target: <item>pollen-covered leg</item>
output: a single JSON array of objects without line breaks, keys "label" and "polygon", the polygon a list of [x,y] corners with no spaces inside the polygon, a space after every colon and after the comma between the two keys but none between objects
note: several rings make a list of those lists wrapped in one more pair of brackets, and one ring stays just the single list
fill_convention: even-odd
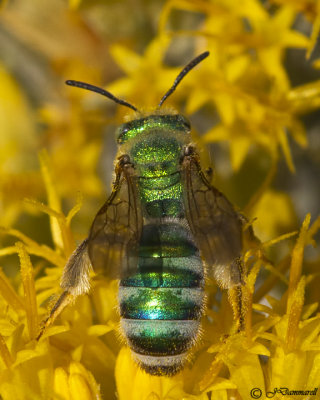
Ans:
[{"label": "pollen-covered leg", "polygon": [[63,292],[51,310],[48,318],[43,323],[39,334],[36,340],[39,340],[46,330],[54,321],[57,317],[67,305],[73,302],[76,298],[78,296],[88,292],[90,288],[89,275],[91,269],[91,265],[87,249],[88,239],[86,239],[75,250],[70,257],[64,269],[61,281],[61,287],[64,291]]},{"label": "pollen-covered leg", "polygon": [[245,329],[245,318],[246,314],[243,289],[244,287],[244,278],[245,274],[243,261],[242,257],[237,257],[239,258],[234,259],[229,268],[230,274],[229,285],[227,286],[228,292],[229,301],[233,311],[234,320],[235,324],[235,331],[239,332]]},{"label": "pollen-covered leg", "polygon": [[237,332],[242,331],[244,328],[244,312],[242,304],[242,289],[241,285],[236,285],[229,289],[228,293],[231,306],[233,310],[234,319],[235,323],[235,328]]},{"label": "pollen-covered leg", "polygon": [[46,330],[54,321],[57,317],[67,305],[74,301],[75,297],[68,292],[64,291],[59,298],[51,310],[48,318],[42,322],[42,326],[41,327],[40,332],[37,337],[38,341],[42,336]]}]

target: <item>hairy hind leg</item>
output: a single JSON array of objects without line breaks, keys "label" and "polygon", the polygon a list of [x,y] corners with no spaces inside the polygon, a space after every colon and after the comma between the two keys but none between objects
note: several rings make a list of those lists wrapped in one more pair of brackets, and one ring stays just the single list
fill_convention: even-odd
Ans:
[{"label": "hairy hind leg", "polygon": [[41,326],[40,331],[36,339],[37,340],[39,340],[47,329],[54,321],[57,317],[62,311],[65,307],[74,301],[75,297],[67,291],[64,291],[59,298],[52,308],[48,317],[48,318],[43,321]]},{"label": "hairy hind leg", "polygon": [[245,327],[245,311],[243,305],[243,289],[242,285],[236,285],[231,288],[228,291],[229,302],[230,302],[233,312],[234,319],[235,325],[235,330],[238,332],[243,331]]},{"label": "hairy hind leg", "polygon": [[234,282],[238,282],[228,288],[228,293],[229,301],[232,307],[235,325],[235,330],[238,332],[245,330],[245,323],[246,313],[244,299],[245,290],[244,281],[245,272],[244,269],[244,265],[242,257],[240,257],[233,262],[234,276],[237,276]]},{"label": "hairy hind leg", "polygon": [[64,269],[61,281],[61,288],[64,290],[56,302],[51,310],[48,318],[43,321],[40,331],[36,339],[39,340],[47,329],[54,321],[64,308],[75,300],[77,296],[81,295],[88,292],[90,288],[89,276],[91,265],[87,249],[88,240],[86,239],[75,250],[70,257]]}]

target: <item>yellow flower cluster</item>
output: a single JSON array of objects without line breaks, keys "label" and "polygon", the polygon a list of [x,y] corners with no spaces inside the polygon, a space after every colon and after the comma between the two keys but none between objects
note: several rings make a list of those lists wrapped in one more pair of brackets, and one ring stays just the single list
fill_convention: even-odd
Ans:
[{"label": "yellow flower cluster", "polygon": [[[302,391],[312,391],[318,388],[320,372],[319,253],[311,260],[304,260],[305,249],[315,244],[315,237],[320,227],[320,219],[307,214],[302,224],[297,222],[296,210],[289,194],[271,187],[282,158],[291,171],[296,171],[290,144],[294,142],[304,149],[308,146],[307,133],[300,116],[320,108],[320,79],[292,88],[284,62],[285,51],[289,48],[302,48],[310,58],[314,52],[320,28],[320,0],[271,0],[262,3],[258,0],[187,0],[102,2],[49,0],[11,1],[1,3],[0,64],[0,208],[1,212],[0,327],[0,400],[85,400],[94,399],[147,400],[221,400],[271,397],[281,398],[280,388]],[[226,294],[217,297],[217,286],[209,281],[207,285],[208,306],[202,321],[203,333],[185,369],[175,377],[152,377],[138,368],[118,333],[117,293],[118,283],[93,274],[91,291],[64,310],[40,341],[36,340],[41,322],[60,293],[59,283],[63,267],[79,240],[83,239],[103,197],[103,180],[111,178],[107,171],[113,169],[114,145],[106,126],[114,127],[123,121],[125,109],[116,112],[112,103],[91,93],[62,86],[65,79],[76,79],[96,84],[109,81],[108,90],[142,109],[153,109],[173,82],[183,64],[174,54],[181,55],[186,61],[206,50],[210,50],[210,57],[185,78],[168,103],[190,115],[201,135],[194,131],[194,140],[201,149],[212,143],[227,144],[231,168],[226,161],[226,173],[218,173],[216,179],[236,203],[241,204],[261,242],[248,240],[244,256],[248,273],[241,293],[246,311],[243,331],[235,334],[231,304]],[[295,29],[294,24],[298,16],[308,22],[312,29],[310,38]],[[168,67],[164,61],[167,56],[179,63],[180,67]],[[314,70],[320,69],[320,60],[314,60]],[[310,396],[310,400],[320,398],[320,392]],[[235,173],[239,183],[232,187]],[[290,398],[309,398],[301,394]],[[255,168],[262,171],[257,179]],[[253,168],[245,167],[249,159]]]}]

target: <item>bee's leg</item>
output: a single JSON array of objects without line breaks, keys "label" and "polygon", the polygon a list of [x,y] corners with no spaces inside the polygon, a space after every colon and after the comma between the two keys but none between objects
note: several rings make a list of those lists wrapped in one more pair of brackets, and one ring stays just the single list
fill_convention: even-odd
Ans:
[{"label": "bee's leg", "polygon": [[60,286],[63,290],[63,292],[51,310],[48,318],[44,322],[37,339],[38,341],[46,330],[67,305],[74,301],[76,297],[88,292],[90,288],[89,275],[91,269],[91,265],[88,253],[87,244],[88,246],[88,238],[80,244],[72,254],[64,268]]},{"label": "bee's leg", "polygon": [[237,332],[244,330],[244,311],[243,307],[242,290],[242,285],[236,285],[228,289],[228,295],[231,306],[233,310],[233,314],[235,323],[235,328]]},{"label": "bee's leg", "polygon": [[235,324],[235,328],[237,332],[244,330],[245,326],[245,319],[246,315],[245,311],[244,294],[245,296],[244,289],[244,268],[243,261],[241,257],[240,257],[233,262],[232,269],[237,271],[236,276],[235,284],[230,287],[228,291],[229,299],[233,312]]},{"label": "bee's leg", "polygon": [[47,329],[54,321],[57,317],[67,305],[74,301],[75,297],[70,293],[68,291],[64,291],[54,305],[50,312],[50,314],[47,319],[44,320],[40,329],[40,331],[36,339],[38,341],[42,336]]}]

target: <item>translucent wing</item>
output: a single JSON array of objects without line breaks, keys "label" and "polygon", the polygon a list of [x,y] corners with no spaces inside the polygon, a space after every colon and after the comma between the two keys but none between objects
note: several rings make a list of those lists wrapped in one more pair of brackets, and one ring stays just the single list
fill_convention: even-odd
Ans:
[{"label": "translucent wing", "polygon": [[128,160],[128,156],[122,156],[116,167],[116,178],[111,195],[95,217],[88,238],[83,241],[71,255],[64,269],[61,281],[61,287],[63,291],[51,310],[48,318],[44,321],[37,338],[39,340],[47,329],[66,306],[72,302],[76,297],[90,291],[90,277],[91,263],[96,272],[103,272],[113,279],[127,276],[137,268],[137,250],[142,228],[142,218],[140,210],[137,181],[133,167]]},{"label": "translucent wing", "polygon": [[101,272],[111,278],[120,278],[128,276],[137,269],[137,258],[138,246],[142,228],[142,219],[138,191],[138,183],[133,166],[129,163],[125,164],[120,160],[116,168],[116,178],[111,195],[95,217],[90,231],[88,245],[89,256],[93,267],[96,272]]},{"label": "translucent wing", "polygon": [[221,287],[226,288],[230,288],[235,285],[241,283],[241,274],[242,264],[241,260],[242,240],[242,223],[237,213],[225,196],[209,183],[202,171],[196,153],[184,157],[181,174],[184,187],[184,200],[186,216],[191,230],[202,255],[208,267],[208,272],[217,280]]}]

